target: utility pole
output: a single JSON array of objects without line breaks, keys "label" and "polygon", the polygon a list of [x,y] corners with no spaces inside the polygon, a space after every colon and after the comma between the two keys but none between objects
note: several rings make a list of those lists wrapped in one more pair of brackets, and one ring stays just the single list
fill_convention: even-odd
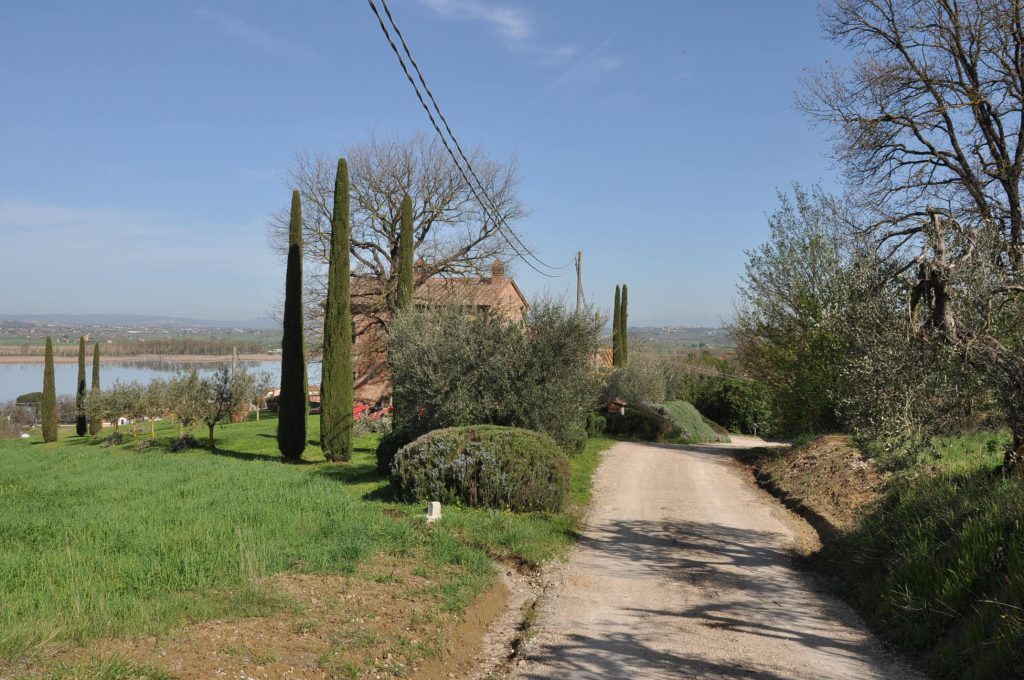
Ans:
[{"label": "utility pole", "polygon": [[582,251],[578,251],[576,255],[576,262],[575,262],[577,278],[577,291],[576,312],[577,314],[581,313],[583,306],[582,270]]}]

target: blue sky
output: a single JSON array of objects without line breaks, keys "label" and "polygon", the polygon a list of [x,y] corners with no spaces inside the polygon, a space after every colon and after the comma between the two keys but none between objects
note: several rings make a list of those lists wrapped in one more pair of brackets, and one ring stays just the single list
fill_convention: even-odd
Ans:
[{"label": "blue sky", "polygon": [[[16,3],[5,7],[0,37],[0,313],[137,313],[237,320],[265,316],[280,301],[284,269],[267,246],[265,219],[290,198],[283,178],[297,151],[335,151],[375,130],[389,135],[431,130],[364,0],[97,2]],[[518,159],[522,173],[521,197],[533,212],[521,225],[525,238],[547,262],[562,264],[582,248],[587,299],[610,308],[615,283],[630,284],[631,324],[713,324],[730,316],[745,250],[763,241],[777,190],[793,182],[834,184],[824,130],[814,129],[792,104],[802,70],[843,56],[821,38],[815,2],[665,0],[658,2],[483,0],[392,0],[392,10],[462,144],[480,145],[492,156]],[[544,279],[521,264],[512,267],[527,294],[571,293],[575,281]]]}]

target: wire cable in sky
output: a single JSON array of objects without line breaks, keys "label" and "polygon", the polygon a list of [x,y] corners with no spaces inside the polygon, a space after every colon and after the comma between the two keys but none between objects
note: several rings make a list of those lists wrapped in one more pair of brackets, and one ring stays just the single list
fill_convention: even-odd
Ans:
[{"label": "wire cable in sky", "polygon": [[[452,149],[437,120],[427,104],[419,87],[413,78],[405,61],[373,0],[367,0],[379,24],[407,79],[412,86],[420,103],[441,140],[444,147],[475,198],[488,217],[497,225],[497,229],[514,253],[536,272],[550,278],[559,278],[567,273],[551,274],[540,269],[515,245],[506,232],[510,232],[515,239],[531,258],[544,267],[555,270],[567,268],[552,267],[542,261],[527,248],[499,213],[490,209],[487,202],[480,196],[481,192],[486,193],[481,182],[479,188],[470,178]],[[451,135],[452,141],[457,145],[469,171],[479,183],[479,178],[473,170],[445,119],[445,127]],[[387,7],[385,0],[380,0],[397,35],[400,33]],[[434,96],[429,95],[439,116],[441,115]],[[416,66],[417,73],[427,90],[421,71]],[[404,39],[401,39],[406,53],[412,58]],[[488,201],[493,204],[488,195]]]},{"label": "wire cable in sky", "polygon": [[[489,196],[483,183],[477,175],[457,138],[440,108],[419,67],[400,29],[392,16],[386,0],[380,0],[385,13],[401,44],[404,51],[432,105],[467,168],[483,194],[488,200],[496,215],[500,215],[496,202]],[[543,261],[527,247],[512,229],[508,228],[509,233],[528,254],[538,263],[548,268],[556,271],[566,269],[573,266],[572,262],[560,267],[553,266]],[[502,223],[507,227],[505,220],[501,218]]]}]

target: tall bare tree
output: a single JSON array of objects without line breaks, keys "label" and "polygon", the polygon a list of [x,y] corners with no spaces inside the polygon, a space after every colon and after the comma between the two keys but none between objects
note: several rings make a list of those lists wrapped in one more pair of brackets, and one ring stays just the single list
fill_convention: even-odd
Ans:
[{"label": "tall bare tree", "polygon": [[1024,469],[1024,350],[1019,295],[1024,292],[1024,215],[1021,204],[1021,180],[1024,173],[1024,8],[1022,0],[836,0],[824,13],[824,26],[831,38],[856,52],[854,64],[810,73],[800,104],[812,116],[833,126],[836,157],[841,161],[869,219],[862,230],[872,236],[891,275],[905,278],[912,327],[920,339],[946,341],[969,363],[991,379],[1014,436],[1003,465],[1009,469]]},{"label": "tall bare tree", "polygon": [[[517,195],[519,179],[516,161],[505,163],[493,160],[477,149],[467,154],[495,208],[484,209],[437,138],[417,134],[407,138],[371,135],[366,141],[350,145],[340,154],[349,160],[351,187],[353,275],[372,281],[374,285],[353,286],[353,311],[381,323],[386,320],[396,305],[402,200],[407,193],[412,199],[417,286],[431,276],[484,275],[497,257],[509,259],[516,236],[510,231],[527,212]],[[309,326],[317,329],[322,323],[330,248],[331,220],[337,154],[302,154],[298,155],[288,177],[302,199]],[[283,210],[270,218],[270,244],[283,256],[287,247],[288,212]]]}]

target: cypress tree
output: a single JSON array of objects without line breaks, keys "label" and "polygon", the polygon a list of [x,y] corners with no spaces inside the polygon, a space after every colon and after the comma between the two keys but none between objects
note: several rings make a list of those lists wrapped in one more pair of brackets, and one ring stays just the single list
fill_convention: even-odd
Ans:
[{"label": "cypress tree", "polygon": [[628,289],[626,284],[622,284],[622,290],[619,316],[620,328],[620,336],[619,340],[621,365],[625,367],[628,363]]},{"label": "cypress tree", "polygon": [[78,359],[78,369],[76,399],[76,432],[77,436],[84,436],[88,431],[88,425],[85,411],[86,385],[86,377],[85,340],[84,336],[80,336]]},{"label": "cypress tree", "polygon": [[283,323],[281,380],[279,402],[279,415],[277,437],[279,450],[286,459],[299,461],[306,445],[308,400],[303,332],[302,275],[302,221],[299,191],[293,191],[289,232],[289,246],[286,269],[286,282]]},{"label": "cypress tree", "polygon": [[621,326],[620,321],[620,287],[616,285],[613,311],[612,330],[612,363],[614,367],[620,366],[620,330]]},{"label": "cypress tree", "polygon": [[396,310],[401,311],[406,311],[412,306],[414,290],[413,267],[414,269],[413,209],[411,197],[407,195],[403,199],[401,215],[398,274],[398,286],[396,302]]},{"label": "cypress tree", "polygon": [[[98,397],[100,392],[100,350],[99,343],[95,343],[94,346],[91,383],[91,393],[94,397]],[[91,435],[96,436],[102,431],[102,419],[98,417],[91,419],[89,431]]]},{"label": "cypress tree", "polygon": [[347,462],[352,456],[353,415],[354,387],[353,382],[350,283],[350,220],[348,167],[344,158],[338,161],[333,207],[326,312],[324,328],[323,373],[321,388],[321,442],[326,460]]},{"label": "cypress tree", "polygon": [[41,424],[44,442],[56,442],[58,431],[58,420],[52,340],[47,335],[45,349],[45,359],[41,411]]}]

